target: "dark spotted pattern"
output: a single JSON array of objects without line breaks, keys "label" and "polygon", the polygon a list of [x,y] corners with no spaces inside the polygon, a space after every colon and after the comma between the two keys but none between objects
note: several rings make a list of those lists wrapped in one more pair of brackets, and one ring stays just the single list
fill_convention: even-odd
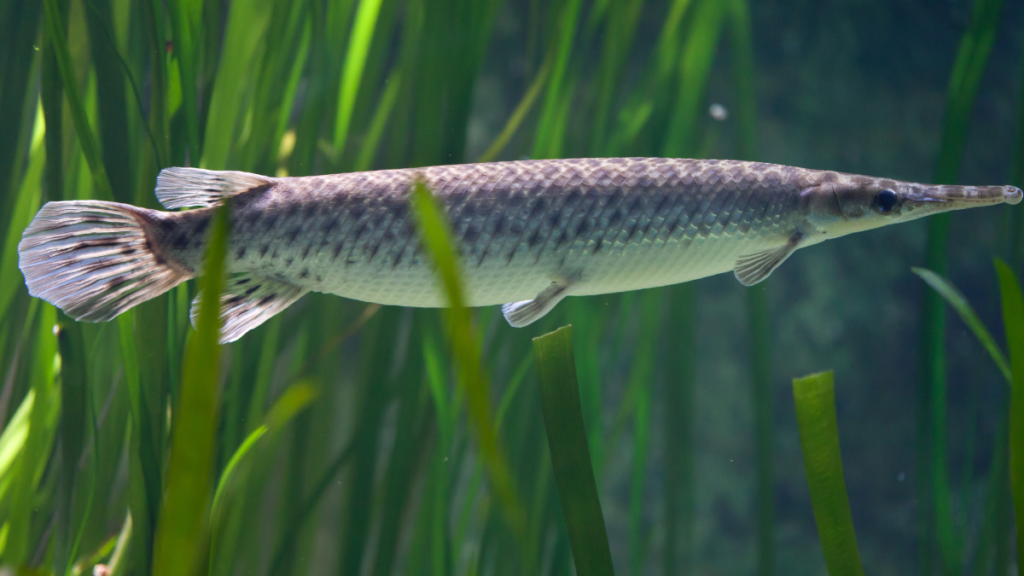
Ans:
[{"label": "dark spotted pattern", "polygon": [[[731,161],[640,158],[617,158],[504,162],[276,179],[271,187],[237,197],[233,206],[232,256],[248,271],[281,271],[298,262],[305,262],[303,278],[323,266],[367,265],[387,270],[424,264],[407,200],[414,180],[421,177],[442,202],[467,264],[480,267],[493,258],[507,263],[527,255],[537,262],[549,255],[570,254],[574,256],[621,251],[638,245],[648,247],[724,234],[755,234],[780,224],[784,215],[794,213],[797,191],[824,178],[826,173],[770,164]],[[198,251],[212,208],[181,213],[181,225],[168,232],[168,249],[189,268],[196,269],[202,260]]]}]

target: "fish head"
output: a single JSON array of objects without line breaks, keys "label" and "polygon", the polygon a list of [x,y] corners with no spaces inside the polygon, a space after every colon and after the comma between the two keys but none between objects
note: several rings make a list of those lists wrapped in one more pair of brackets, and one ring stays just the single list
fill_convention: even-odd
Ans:
[{"label": "fish head", "polygon": [[1020,189],[1012,186],[966,186],[921,184],[835,173],[827,173],[821,181],[802,190],[800,194],[801,211],[814,232],[832,237],[868,230],[950,211],[1005,203],[1018,204],[1024,195]]}]

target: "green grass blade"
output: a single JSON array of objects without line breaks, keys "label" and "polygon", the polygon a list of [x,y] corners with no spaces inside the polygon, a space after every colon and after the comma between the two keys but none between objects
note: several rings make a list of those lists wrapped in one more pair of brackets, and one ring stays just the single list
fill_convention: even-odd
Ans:
[{"label": "green grass blade", "polygon": [[662,352],[665,359],[668,376],[665,380],[664,405],[665,414],[672,415],[663,419],[663,447],[665,494],[665,544],[662,561],[663,573],[667,575],[688,571],[693,561],[694,497],[694,478],[695,464],[694,435],[695,407],[696,339],[697,284],[685,283],[669,288],[668,319],[665,324],[665,333],[662,338]]},{"label": "green grass blade", "polygon": [[[597,94],[593,114],[593,130],[591,138],[590,149],[595,156],[609,155],[608,137],[611,112],[616,91],[622,83],[622,72],[626,64],[644,5],[643,0],[619,0],[611,4],[603,31],[603,43],[600,61],[598,66],[595,90]],[[597,6],[591,11],[588,32],[596,26],[596,19],[604,7]],[[604,6],[608,6],[608,0],[604,0]]]},{"label": "green grass blade", "polygon": [[57,0],[44,0],[45,25],[47,36],[53,47],[53,53],[56,58],[65,93],[82,150],[91,171],[97,193],[100,198],[113,198],[112,193],[98,145],[89,123],[85,109],[79,93],[63,25],[61,21]]},{"label": "green grass blade", "polygon": [[60,397],[55,381],[57,343],[53,328],[56,321],[56,308],[44,303],[38,321],[31,373],[31,388],[34,392],[34,399],[29,417],[28,434],[14,470],[9,517],[10,531],[3,555],[4,564],[19,566],[29,563],[36,544],[32,539],[40,534],[33,528],[33,514],[43,472],[50,458],[51,446],[57,429]]},{"label": "green grass blade", "polygon": [[103,159],[112,190],[113,198],[122,202],[130,202],[133,195],[135,166],[131,161],[131,144],[127,119],[125,83],[119,63],[120,57],[106,30],[111,20],[110,1],[87,0],[84,4],[89,40],[89,49],[95,72],[98,104],[97,128],[103,153]]},{"label": "green grass blade", "polygon": [[775,500],[774,483],[774,436],[772,380],[772,334],[770,321],[768,291],[764,285],[747,288],[748,315],[752,352],[752,373],[755,457],[757,473],[756,484],[758,576],[769,576],[773,573],[775,558],[774,527],[774,504]]},{"label": "green grass blade", "polygon": [[38,110],[33,133],[28,171],[20,185],[13,211],[11,212],[7,235],[0,254],[0,320],[5,319],[10,305],[18,291],[23,289],[23,278],[18,267],[17,247],[23,231],[28,225],[38,209],[41,195],[41,183],[45,162],[45,148],[43,144],[45,129],[44,118],[41,110]]},{"label": "green grass blade", "polygon": [[352,112],[355,105],[367,57],[376,27],[377,20],[383,0],[360,0],[349,41],[342,77],[339,88],[338,103],[333,142],[333,151],[336,157],[340,157],[347,141]]},{"label": "green grass blade", "polygon": [[[407,505],[414,495],[416,472],[429,450],[431,443],[431,432],[435,427],[434,417],[428,391],[423,387],[424,359],[421,355],[422,347],[410,347],[401,372],[397,380],[400,390],[395,440],[383,481],[383,508],[379,514],[380,526],[373,572],[374,576],[389,576],[398,557],[400,538],[403,531],[402,520],[407,511]],[[412,325],[409,331],[412,344],[422,332],[420,319],[425,317],[429,312],[419,311],[413,313]]]},{"label": "green grass blade", "polygon": [[755,73],[754,52],[750,11],[747,0],[731,0],[729,13],[730,35],[733,63],[733,75],[737,101],[734,114],[738,131],[739,157],[748,160],[757,159],[757,103],[754,85]]},{"label": "green grass blade", "polygon": [[[772,339],[768,283],[747,289],[748,316],[752,353],[752,371],[755,457],[757,472],[757,575],[770,576],[774,571],[776,545],[774,541],[774,433],[772,391]],[[754,84],[754,53],[748,0],[731,0],[728,10],[736,100],[735,113],[740,158],[750,160],[757,159],[757,108]]]},{"label": "green grass blade", "polygon": [[696,154],[699,142],[697,129],[708,80],[725,20],[726,4],[713,0],[701,0],[696,7],[693,21],[680,58],[679,71],[678,100],[668,118],[668,133],[666,138],[664,154],[671,157],[690,157]]},{"label": "green grass blade", "polygon": [[[919,434],[922,443],[920,457],[921,499],[926,503],[920,516],[921,572],[930,573],[934,542],[937,536],[944,573],[954,573],[961,570],[962,544],[957,537],[952,512],[947,452],[945,332],[946,328],[945,307],[938,293],[927,291],[923,300]],[[1002,0],[980,0],[974,3],[971,20],[961,40],[950,81],[935,179],[938,184],[957,184],[975,98],[999,22]],[[946,256],[951,220],[951,214],[940,214],[928,220],[928,237],[924,267],[941,276],[947,273]]]},{"label": "green grass blade", "polygon": [[29,391],[21,402],[13,417],[7,422],[3,431],[0,435],[0,502],[3,502],[13,477],[14,464],[23,447],[29,431],[29,418],[36,393],[32,390]]},{"label": "green grass blade", "polygon": [[[8,11],[0,15],[0,36],[5,39],[4,47],[0,49],[0,92],[0,110],[5,111],[0,116],[0,134],[6,135],[0,143],[0,212],[8,212],[14,199],[10,191],[16,188],[21,173],[20,164],[24,157],[23,150],[29,135],[24,133],[31,129],[31,119],[25,117],[33,114],[36,108],[36,93],[30,80],[37,72],[40,59],[36,55],[38,24],[42,10],[39,2],[10,2]],[[0,233],[5,232],[5,222],[0,222]]]},{"label": "green grass blade", "polygon": [[177,56],[178,66],[180,71],[182,106],[184,110],[186,140],[191,160],[194,164],[200,157],[198,95],[197,89],[196,44],[195,40],[198,34],[194,34],[193,23],[200,19],[189,13],[198,3],[191,0],[171,0],[167,5],[174,36],[173,52]]},{"label": "green grass blade", "polygon": [[[81,325],[63,315],[60,320],[58,335],[58,348],[61,360],[60,400],[62,408],[60,415],[60,449],[59,453],[60,473],[56,500],[57,504],[54,565],[55,572],[59,574],[67,573],[75,558],[77,550],[74,501],[76,493],[86,494],[87,503],[82,524],[87,520],[93,492],[92,486],[78,490],[79,485],[84,485],[88,472],[85,466],[79,471],[79,463],[85,446],[86,432],[86,421],[91,419],[88,378],[85,349]],[[95,443],[92,452],[95,457],[97,448]],[[96,471],[93,467],[92,476],[94,481]]]},{"label": "green grass blade", "polygon": [[245,103],[247,92],[252,82],[249,72],[254,69],[261,50],[266,48],[265,38],[271,12],[268,0],[231,3],[218,70],[210,102],[203,143],[203,166],[210,169],[226,169],[238,135],[246,109]]},{"label": "green grass blade", "polygon": [[295,546],[303,523],[311,515],[326,491],[336,480],[337,475],[349,464],[355,452],[355,442],[350,442],[325,470],[307,496],[302,502],[298,512],[294,517],[296,524],[285,526],[281,543],[276,548],[271,564],[270,574],[279,574],[287,551]]},{"label": "green grass blade", "polygon": [[371,121],[353,168],[354,171],[362,171],[369,170],[390,116],[396,102],[402,82],[400,71],[393,71],[385,82],[386,87]]},{"label": "green grass blade", "polygon": [[498,157],[516,132],[531,109],[546,84],[551,67],[551,60],[547,59],[538,72],[536,77],[506,123],[502,130],[481,156],[475,161],[479,162],[491,162]]},{"label": "green grass blade", "polygon": [[628,521],[629,573],[633,575],[641,574],[643,570],[647,536],[643,529],[643,511],[647,493],[646,487],[649,463],[653,377],[655,368],[655,349],[661,325],[665,291],[649,291],[639,295],[639,308],[641,332],[637,341],[626,393],[633,402],[633,438]]},{"label": "green grass blade", "polygon": [[221,574],[229,571],[238,551],[237,547],[241,532],[245,531],[244,520],[256,516],[251,514],[252,496],[258,495],[264,476],[261,467],[268,463],[277,443],[281,429],[298,414],[307,408],[317,395],[317,390],[308,381],[302,380],[287,388],[275,402],[260,424],[237,447],[221,473],[214,494],[211,511],[210,574]]},{"label": "green grass blade", "polygon": [[[150,95],[148,124],[157,152],[153,164],[142,163],[141,177],[145,178],[148,174],[155,178],[157,171],[171,161],[169,147],[167,108],[167,94],[168,76],[165,59],[161,56],[166,50],[165,40],[161,24],[162,12],[151,2],[140,3],[142,26],[146,31],[145,48],[151,52],[150,60],[152,89]],[[156,203],[154,195],[140,187],[137,191],[135,203],[144,206],[151,206]],[[141,528],[135,518],[134,533],[138,534]]]},{"label": "green grass blade", "polygon": [[658,84],[666,84],[674,72],[679,54],[680,34],[681,24],[693,0],[672,0],[661,31],[658,38],[655,50],[655,73]]},{"label": "green grass blade", "polygon": [[427,381],[434,402],[440,437],[440,452],[447,455],[450,450],[456,422],[453,413],[453,403],[449,401],[449,397],[445,373],[437,346],[429,333],[425,333],[423,339],[423,356],[427,374]]},{"label": "green grass blade", "polygon": [[301,381],[289,387],[278,399],[274,404],[261,425],[247,436],[232,455],[221,474],[215,491],[211,508],[211,515],[215,515],[218,511],[218,504],[232,479],[233,474],[260,439],[269,434],[273,434],[280,430],[283,426],[312,402],[316,396],[316,390],[311,384],[305,381]]},{"label": "green grass blade", "polygon": [[207,253],[202,298],[196,330],[188,344],[185,355],[179,401],[173,416],[166,490],[155,539],[153,570],[155,576],[184,576],[193,574],[201,560],[199,556],[205,545],[215,437],[217,428],[217,399],[220,317],[220,296],[223,286],[228,234],[228,203],[216,212]]},{"label": "green grass blade", "polygon": [[568,532],[577,574],[581,576],[606,575],[614,574],[606,530],[590,456],[580,400],[572,341],[572,326],[567,326],[533,340],[534,354],[537,367],[541,401],[551,460],[562,505],[563,515]]},{"label": "green grass blade", "polygon": [[[1005,559],[1006,554],[1001,551],[1009,541],[1009,528],[1005,526],[1005,519],[1010,515],[1009,510],[1012,506],[1009,495],[1009,476],[1007,469],[1009,454],[1007,443],[1009,436],[1009,406],[1006,407],[996,429],[992,459],[988,472],[988,478],[985,497],[984,515],[974,556],[973,576],[987,576],[992,573],[993,563],[998,567],[994,574],[1007,574],[1008,570],[1005,566],[999,567],[1000,561]],[[999,558],[992,558],[995,553]]]},{"label": "green grass blade", "polygon": [[461,269],[446,218],[439,205],[422,182],[417,182],[411,200],[421,239],[436,268],[437,275],[448,300],[448,334],[458,368],[460,385],[467,397],[470,418],[479,446],[480,454],[489,473],[491,482],[514,534],[521,539],[525,533],[525,522],[504,449],[499,442],[489,404],[489,383],[481,365],[480,341],[465,303],[461,278]]},{"label": "green grass blade", "polygon": [[1002,301],[1003,317],[1011,364],[1012,376],[1009,435],[1010,467],[1011,490],[1017,530],[1016,535],[1018,566],[1024,566],[1024,515],[1024,297],[1017,279],[1013,272],[1005,262],[997,259],[996,268],[999,279]]},{"label": "green grass blade", "polygon": [[565,103],[565,86],[569,69],[569,60],[572,50],[581,7],[581,0],[564,0],[558,26],[558,34],[554,36],[557,42],[551,75],[542,107],[533,150],[531,157],[535,159],[556,157],[560,155],[562,142],[555,135],[565,124],[558,121]]},{"label": "green grass blade", "polygon": [[920,277],[934,290],[954,309],[985,349],[1007,381],[1012,381],[1011,369],[1002,351],[992,336],[964,296],[950,281],[927,269],[913,267],[912,271]]},{"label": "green grass blade", "polygon": [[[396,353],[400,310],[395,307],[386,307],[376,318],[368,333],[369,348],[364,354],[364,363],[357,403],[358,418],[353,439],[354,447],[352,469],[359,471],[376,470],[380,456],[380,446],[384,413],[391,398],[394,380],[392,368],[396,361]],[[339,547],[341,556],[340,574],[349,574],[359,572],[370,540],[373,516],[371,506],[378,494],[374,474],[356,472],[352,476],[343,498],[342,509],[346,519],[344,526],[344,536]],[[294,551],[285,549],[290,555]]]},{"label": "green grass blade", "polygon": [[824,372],[793,380],[793,387],[803,458],[812,504],[827,568],[830,576],[863,576],[864,572],[860,560],[842,468],[835,403],[833,372]]},{"label": "green grass blade", "polygon": [[[117,47],[103,16],[96,7],[96,2],[90,0],[86,2],[89,13],[94,13],[97,25],[97,32],[103,36],[101,41],[96,34],[90,33],[90,42],[102,42],[108,47],[109,51],[117,60],[132,89],[132,93],[137,110],[141,116],[145,109],[137,83],[129,65]],[[149,124],[143,117],[142,125],[156,161],[159,162],[160,153]],[[118,188],[118,184],[113,184],[115,192]],[[118,84],[114,80],[111,84]]]}]

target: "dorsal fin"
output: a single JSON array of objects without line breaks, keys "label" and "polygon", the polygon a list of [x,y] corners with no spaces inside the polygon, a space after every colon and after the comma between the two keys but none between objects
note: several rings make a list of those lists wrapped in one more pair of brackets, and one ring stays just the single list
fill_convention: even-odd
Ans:
[{"label": "dorsal fin", "polygon": [[273,179],[255,174],[237,171],[216,171],[197,168],[171,167],[161,171],[157,178],[155,193],[159,202],[167,209],[212,207],[218,205],[222,199],[241,193],[256,187],[272,185]]}]

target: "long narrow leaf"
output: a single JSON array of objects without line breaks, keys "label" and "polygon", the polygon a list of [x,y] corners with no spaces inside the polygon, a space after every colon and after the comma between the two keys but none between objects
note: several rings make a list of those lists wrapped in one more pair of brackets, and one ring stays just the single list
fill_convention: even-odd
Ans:
[{"label": "long narrow leaf", "polygon": [[860,560],[842,468],[835,406],[833,372],[824,372],[793,380],[793,389],[805,468],[812,504],[827,568],[830,576],[864,576]]},{"label": "long narrow leaf", "polygon": [[231,4],[217,76],[209,106],[208,118],[203,139],[203,166],[212,169],[222,169],[226,168],[241,127],[246,109],[245,102],[248,88],[252,82],[251,73],[260,50],[266,49],[264,41],[270,17],[269,0],[257,0],[248,2],[237,2]]},{"label": "long narrow leaf", "polygon": [[56,433],[60,396],[54,383],[56,363],[57,342],[53,328],[56,320],[56,308],[45,303],[39,316],[31,374],[31,388],[35,393],[29,420],[28,434],[15,468],[11,496],[11,507],[9,519],[11,530],[3,556],[5,563],[20,565],[30,562],[35,543],[31,539],[37,533],[33,528],[34,503],[44,469],[49,459],[51,445]]},{"label": "long narrow leaf", "polygon": [[290,386],[276,401],[262,424],[246,437],[232,456],[218,480],[211,508],[212,515],[217,512],[218,504],[226,488],[231,481],[234,472],[261,438],[267,434],[273,434],[300,412],[316,397],[316,391],[309,382],[301,381]]},{"label": "long narrow leaf", "polygon": [[491,481],[514,533],[522,539],[525,524],[504,450],[498,440],[489,403],[489,382],[481,367],[480,341],[465,303],[460,265],[446,218],[439,205],[422,182],[417,182],[411,198],[412,206],[420,232],[421,241],[434,262],[440,282],[448,301],[448,334],[459,369],[459,382],[467,396],[470,419],[475,430],[481,456],[488,470]]},{"label": "long narrow leaf", "polygon": [[41,182],[45,161],[45,148],[43,144],[45,129],[44,117],[40,108],[37,113],[31,146],[29,168],[18,189],[16,203],[10,217],[7,236],[0,253],[0,320],[4,319],[17,291],[23,284],[23,277],[17,267],[18,263],[17,247],[22,233],[38,209],[41,195]]},{"label": "long narrow leaf", "polygon": [[500,133],[477,160],[477,162],[489,162],[495,160],[503,150],[531,110],[537,98],[543,89],[547,81],[551,66],[551,60],[547,59],[539,70],[536,77],[521,100],[512,113]]},{"label": "long narrow leaf", "polygon": [[566,326],[533,340],[534,353],[540,387],[540,394],[551,459],[577,573],[581,576],[613,575],[613,569],[607,535],[589,451],[580,400],[572,342],[572,326]]},{"label": "long narrow leaf", "polygon": [[1005,262],[997,259],[996,266],[1001,292],[1004,324],[1012,371],[1009,436],[1011,492],[1013,496],[1014,509],[1017,528],[1016,534],[1018,565],[1024,567],[1024,515],[1024,298],[1018,281],[1013,272]]},{"label": "long narrow leaf", "polygon": [[954,309],[985,349],[1009,383],[1012,379],[1011,370],[1006,358],[992,336],[964,296],[950,281],[927,269],[913,267],[912,271],[920,277],[932,288]]},{"label": "long narrow leaf", "polygon": [[[920,516],[921,573],[930,573],[934,543],[937,538],[944,573],[961,571],[962,546],[954,524],[947,452],[947,389],[945,343],[946,318],[944,304],[937,293],[925,292],[922,304],[920,414],[919,418],[921,498],[926,503]],[[977,0],[973,5],[971,20],[961,39],[948,87],[942,137],[936,164],[935,181],[940,184],[957,184],[975,99],[995,37],[1003,0]],[[952,215],[945,213],[928,219],[925,267],[939,275],[945,275],[947,266],[946,255]]]},{"label": "long narrow leaf", "polygon": [[217,382],[220,347],[218,343],[220,327],[220,294],[223,286],[228,234],[228,203],[216,211],[206,259],[204,285],[196,332],[191,339],[185,355],[179,401],[174,413],[167,478],[167,487],[156,533],[154,551],[153,574],[157,576],[190,576],[197,567],[198,555],[204,547],[211,483],[214,443],[217,426]]},{"label": "long narrow leaf", "polygon": [[333,143],[334,154],[340,156],[344,150],[348,135],[351,118],[370,45],[372,41],[381,5],[383,0],[360,0],[358,9],[349,41],[345,64],[339,89],[338,104]]},{"label": "long narrow leaf", "polygon": [[354,171],[364,171],[370,168],[388,120],[398,96],[402,81],[400,72],[395,71],[385,81],[386,87],[371,121],[364,141],[361,147],[354,166]]},{"label": "long narrow leaf", "polygon": [[52,44],[77,134],[85,157],[93,177],[96,190],[100,198],[112,198],[112,193],[96,139],[89,124],[87,115],[79,93],[66,37],[60,17],[56,0],[43,0],[44,4],[46,30],[48,39]]}]

